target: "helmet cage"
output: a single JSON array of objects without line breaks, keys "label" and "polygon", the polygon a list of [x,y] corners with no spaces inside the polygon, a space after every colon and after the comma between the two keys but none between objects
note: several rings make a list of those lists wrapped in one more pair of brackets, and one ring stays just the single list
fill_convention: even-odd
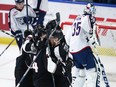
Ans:
[{"label": "helmet cage", "polygon": [[90,3],[89,2],[84,10],[84,13],[87,14],[89,14],[94,15],[96,12],[95,6],[92,4]]}]

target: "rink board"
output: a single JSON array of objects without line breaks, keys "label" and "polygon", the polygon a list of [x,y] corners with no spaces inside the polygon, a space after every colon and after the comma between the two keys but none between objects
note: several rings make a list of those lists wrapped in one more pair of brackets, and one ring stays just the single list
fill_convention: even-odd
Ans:
[{"label": "rink board", "polygon": [[[116,44],[115,46],[116,42],[115,35],[116,33],[112,34],[114,35],[110,34],[114,32],[115,31],[116,31],[116,11],[115,13],[116,9],[116,7],[114,4],[113,6],[111,5],[100,4],[94,3],[96,7],[97,10],[96,15],[97,18],[99,22],[98,21],[98,26],[99,24],[101,28],[99,29],[99,33],[97,34],[101,37],[100,38],[102,45],[99,49],[98,47],[99,54],[106,55],[111,55],[115,56],[116,54]],[[56,12],[60,12],[61,21],[61,25],[66,26],[68,21],[69,24],[71,21],[71,23],[73,22],[75,17],[83,13],[83,10],[85,6],[88,3],[76,3],[66,2],[68,3],[64,2],[55,2],[49,1],[49,10],[45,18],[45,24],[50,20],[51,20],[55,18],[55,14]],[[1,7],[0,10],[0,29],[7,30],[9,31],[8,24],[8,15],[9,9],[13,7],[15,3],[14,2],[13,0],[9,0],[9,2],[6,1],[8,0],[1,0],[0,7]],[[8,44],[14,39],[12,38],[6,37],[0,33],[0,43],[3,44]],[[110,30],[102,28],[105,26],[105,28],[108,28],[112,26],[112,28],[114,31],[112,32],[108,31]],[[68,29],[64,27],[63,29],[66,30]],[[12,44],[17,44],[15,43],[14,43]],[[57,8],[52,8],[55,7]],[[111,14],[108,14],[109,13]]]},{"label": "rink board", "polygon": [[[10,44],[13,40],[14,38],[2,37],[0,37],[0,44]],[[15,40],[12,44],[12,45],[16,45],[16,41]]]}]

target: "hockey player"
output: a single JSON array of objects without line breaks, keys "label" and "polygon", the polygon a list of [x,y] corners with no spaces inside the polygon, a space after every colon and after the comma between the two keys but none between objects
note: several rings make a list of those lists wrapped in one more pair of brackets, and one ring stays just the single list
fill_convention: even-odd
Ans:
[{"label": "hockey player", "polygon": [[[35,45],[37,49],[37,53],[40,52],[40,53],[37,57],[36,55],[37,58],[34,63],[33,66],[34,70],[33,68],[33,81],[34,87],[53,87],[53,81],[51,73],[50,74],[47,70],[47,62],[46,49],[46,45],[47,45],[46,41],[47,43],[46,38],[46,33],[42,27],[38,26],[37,28],[39,28],[35,31],[34,36],[34,41],[37,43]],[[41,38],[38,38],[39,37]]]},{"label": "hockey player", "polygon": [[27,23],[28,25],[30,30],[33,30],[31,23],[32,23],[32,20],[35,16],[36,18],[36,15],[33,9],[29,6],[28,7],[28,17],[26,12],[27,8],[26,10],[26,5],[24,4],[24,0],[15,0],[16,6],[9,11],[9,26],[12,34],[15,36],[17,44],[18,44],[19,49],[20,49],[23,42],[24,35],[24,31],[27,30],[28,26],[27,28]]},{"label": "hockey player", "polygon": [[36,20],[37,22],[37,26],[39,23],[42,27],[44,23],[44,19],[46,14],[48,10],[48,0],[29,0],[29,4],[31,5],[35,12],[37,16]]},{"label": "hockey player", "polygon": [[[52,35],[49,40],[49,42],[48,46],[46,50],[47,50],[48,61],[47,68],[48,70],[52,75],[53,82],[54,86],[52,87],[69,87],[71,83],[72,79],[71,71],[72,65],[73,64],[72,60],[68,55],[69,49],[68,51],[68,46],[66,42],[63,34],[60,27],[58,26],[54,33]],[[48,28],[52,27],[51,28],[52,31],[51,32],[55,31],[53,30],[52,29],[54,29],[54,26],[56,26],[54,22],[55,22],[54,20],[49,23],[50,24],[53,26],[48,26],[50,27]]]},{"label": "hockey player", "polygon": [[[34,86],[37,87],[69,87],[69,86],[71,82],[70,79],[71,81],[71,72],[72,60],[66,56],[68,54],[67,50],[68,48],[64,40],[64,39],[63,35],[61,31],[55,31],[53,35],[51,38],[51,36],[53,32],[54,31],[51,31],[54,27],[54,23],[53,26],[51,22],[49,24],[48,22],[49,27],[47,26],[46,25],[47,37],[46,44],[43,45],[45,46],[41,46],[42,48],[40,49],[42,49],[34,64],[35,70],[34,68],[33,77]],[[63,61],[59,61],[58,65],[57,66],[56,70],[54,74],[53,73],[51,70],[52,67],[53,69],[53,65],[51,68],[50,64],[51,65],[54,63],[58,62],[57,58],[59,58],[61,57],[57,57],[60,55],[57,56],[57,51],[61,52],[59,50],[61,50],[62,50],[61,54],[60,54],[62,58],[60,59]],[[63,37],[61,38],[57,38],[57,36],[53,36],[57,34],[59,36]],[[58,45],[59,48],[60,49],[56,51],[54,50],[56,47],[56,50]],[[35,33],[35,35],[38,35],[38,33]],[[47,48],[49,48],[49,44],[50,46],[50,50]],[[48,60],[51,59],[51,62]],[[61,44],[57,44],[59,43],[60,40],[60,43]],[[61,42],[60,39],[61,39],[62,39]],[[43,30],[45,29],[40,29]],[[36,41],[39,42],[41,41]],[[51,30],[49,30],[50,28]],[[49,52],[47,51],[49,50]],[[57,42],[54,42],[55,41]],[[57,60],[54,60],[55,59]]]},{"label": "hockey player", "polygon": [[[38,87],[38,83],[40,87],[41,85],[40,83],[44,81],[42,79],[44,78],[45,74],[47,76],[45,73],[47,72],[48,74],[47,69],[46,72],[43,72],[44,70],[44,61],[42,61],[46,58],[46,55],[43,54],[44,50],[45,51],[44,45],[46,44],[44,44],[46,40],[45,41],[46,35],[46,34],[44,30],[45,29],[37,29],[38,27],[35,29],[34,28],[33,35],[31,31],[27,30],[24,32],[25,38],[26,36],[24,43],[21,48],[21,54],[18,58],[17,56],[16,63],[15,72],[15,76],[16,86],[22,78],[24,78],[21,83],[19,87]],[[26,75],[25,79],[23,76],[29,67],[30,67],[30,69]],[[40,50],[42,50],[39,55],[40,56],[37,56],[36,56]],[[41,76],[41,74],[38,74],[38,70],[41,73],[41,71],[43,76]],[[32,66],[29,65],[33,62],[33,60],[34,62],[32,65]],[[43,77],[41,80],[41,78],[39,79],[38,77]],[[37,57],[37,60],[36,58],[35,62],[34,59],[35,58]],[[48,78],[46,77],[45,77],[45,80]],[[48,81],[46,81],[46,82],[50,82]],[[43,83],[46,84],[45,82]],[[45,56],[45,58],[43,57]],[[39,64],[39,68],[38,66]],[[43,85],[42,87],[44,87]],[[39,80],[41,81],[38,81]]]},{"label": "hockey player", "polygon": [[88,3],[85,8],[84,10],[84,14],[83,15],[76,18],[72,26],[72,28],[69,32],[68,34],[71,35],[67,37],[71,37],[69,38],[71,39],[67,40],[69,44],[70,52],[72,55],[74,60],[74,64],[76,67],[75,73],[76,72],[77,72],[76,74],[76,78],[74,82],[72,82],[73,87],[83,87],[85,80],[85,76],[87,80],[86,83],[88,84],[85,86],[90,87],[96,87],[96,77],[97,79],[96,65],[94,60],[94,56],[90,46],[89,45],[89,41],[88,43],[89,39],[87,38],[91,37],[93,29],[93,28],[95,21],[94,15],[95,13],[95,6],[93,4],[89,3]]},{"label": "hockey player", "polygon": [[[32,60],[33,56],[31,55],[36,53],[36,51],[33,45],[32,45],[28,43],[33,41],[32,38],[33,40],[32,33],[33,32],[26,30],[25,33],[25,37],[26,37],[23,46],[22,44],[21,53],[16,59],[15,74],[15,85],[17,86],[19,82],[22,78],[28,67],[28,65],[30,65],[33,59]],[[34,87],[33,84],[33,80],[32,75],[33,77],[32,73],[33,75],[33,70],[30,70],[27,74],[26,76],[20,84],[19,87]],[[31,51],[29,50],[32,49]],[[31,49],[30,47],[31,45]]]}]

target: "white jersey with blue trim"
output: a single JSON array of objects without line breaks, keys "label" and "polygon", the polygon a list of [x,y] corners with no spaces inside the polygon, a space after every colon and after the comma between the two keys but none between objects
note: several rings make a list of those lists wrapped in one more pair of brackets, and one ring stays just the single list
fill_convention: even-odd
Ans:
[{"label": "white jersey with blue trim", "polygon": [[[18,30],[21,30],[22,32],[23,35],[24,33],[24,31],[27,30],[27,24],[25,23],[23,18],[26,17],[27,17],[26,13],[27,15],[26,11],[27,13],[26,9],[26,5],[24,5],[23,9],[21,11],[17,9],[15,8],[17,7],[12,8],[9,13],[9,21],[11,30],[14,32]],[[29,6],[28,7],[28,17],[29,16],[32,17],[36,17],[36,15],[33,9]],[[32,30],[33,30],[33,28],[31,24],[29,24],[29,29]]]},{"label": "white jersey with blue trim", "polygon": [[[39,9],[46,12],[47,10],[48,12],[48,0],[39,0],[41,1],[37,0],[29,0],[28,3],[33,9],[38,9],[39,11]],[[38,6],[37,5],[39,5],[39,8],[37,8]],[[40,4],[38,4],[38,3],[39,3]]]},{"label": "white jersey with blue trim", "polygon": [[69,32],[70,34],[69,38],[70,37],[69,43],[70,49],[71,54],[72,53],[75,53],[80,51],[89,46],[89,43],[88,43],[86,38],[88,37],[90,29],[91,30],[92,30],[91,26],[90,19],[89,15],[83,15],[78,17],[77,17],[73,23],[72,27]]}]

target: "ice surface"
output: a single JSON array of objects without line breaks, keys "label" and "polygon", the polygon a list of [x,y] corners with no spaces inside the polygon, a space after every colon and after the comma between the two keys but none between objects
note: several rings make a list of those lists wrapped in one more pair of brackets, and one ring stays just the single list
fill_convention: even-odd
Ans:
[{"label": "ice surface", "polygon": [[[0,87],[16,87],[14,86],[15,82],[14,73],[15,64],[15,60],[18,55],[19,55],[19,51],[17,46],[13,46],[13,45],[11,46],[4,52],[2,56],[0,56]],[[106,56],[100,56],[101,60],[105,67],[106,73],[107,71],[108,78],[110,82],[111,87],[116,87],[116,57]],[[0,54],[1,54],[3,50],[8,46],[6,45],[0,45]],[[106,87],[102,85],[101,87]],[[103,82],[102,83],[103,85]]]}]

